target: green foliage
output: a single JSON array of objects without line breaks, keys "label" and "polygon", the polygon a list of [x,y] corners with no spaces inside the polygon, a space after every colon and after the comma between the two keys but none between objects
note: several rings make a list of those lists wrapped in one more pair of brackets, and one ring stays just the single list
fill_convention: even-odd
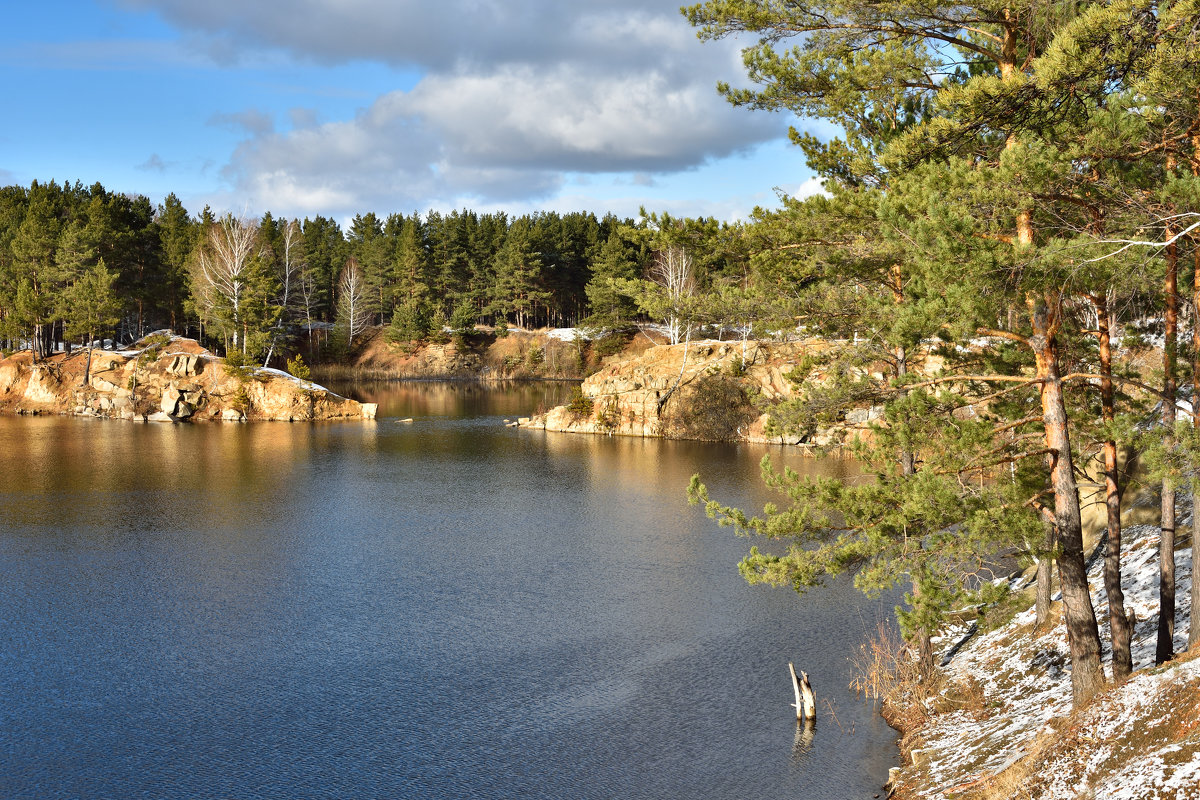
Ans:
[{"label": "green foliage", "polygon": [[435,307],[430,317],[428,338],[430,342],[441,344],[449,342],[450,336],[446,329],[449,325],[449,321],[444,311],[439,305]]},{"label": "green foliage", "polygon": [[494,329],[494,335],[499,339],[505,338],[509,335],[510,330],[505,320],[501,319],[496,322]]},{"label": "green foliage", "polygon": [[301,355],[299,354],[287,360],[287,372],[293,376],[303,381],[311,380],[311,369],[304,361]]},{"label": "green foliage", "polygon": [[525,352],[524,360],[525,366],[529,371],[534,372],[538,370],[545,360],[545,352],[543,348],[537,345],[531,345]]},{"label": "green foliage", "polygon": [[602,408],[596,414],[596,422],[599,429],[610,434],[616,430],[621,423],[621,415],[619,401],[617,395],[609,395],[604,401]]},{"label": "green foliage", "polygon": [[605,333],[602,337],[592,340],[592,351],[597,357],[602,358],[614,355],[623,352],[628,345],[630,338],[628,334],[614,331],[610,331]]},{"label": "green foliage", "polygon": [[226,355],[224,363],[226,372],[237,380],[239,384],[243,384],[252,378],[254,373],[255,359],[250,355],[240,350],[231,350]]},{"label": "green foliage", "polygon": [[[998,591],[989,579],[989,566],[1004,556],[1027,551],[1027,543],[1038,540],[1042,532],[1040,519],[1021,503],[1027,488],[1015,480],[962,481],[964,470],[990,468],[1001,455],[993,452],[992,425],[985,420],[962,420],[953,426],[944,425],[945,413],[961,405],[962,399],[913,391],[888,403],[883,422],[873,426],[871,439],[854,442],[853,452],[868,474],[864,480],[848,483],[834,479],[802,477],[789,468],[777,472],[767,456],[762,465],[765,483],[783,498],[784,505],[769,504],[755,517],[711,500],[697,475],[689,489],[689,501],[705,504],[708,515],[744,535],[785,542],[786,550],[765,552],[753,546],[740,568],[747,581],[804,590],[847,571],[862,590],[872,595],[906,580],[920,590],[908,596],[898,615],[904,631],[936,630],[947,610],[962,605],[996,601]],[[913,453],[921,468],[908,473],[903,467],[903,453]]]},{"label": "green foliage", "polygon": [[162,333],[156,333],[142,339],[139,343],[141,350],[137,362],[138,368],[143,368],[157,361],[171,340],[170,336]]},{"label": "green foliage", "polygon": [[229,403],[230,407],[240,412],[244,415],[248,415],[252,409],[252,402],[245,383],[240,383],[230,398]]},{"label": "green foliage", "polygon": [[430,321],[424,307],[416,302],[408,302],[396,307],[386,332],[387,340],[398,343],[413,343],[424,339],[430,335]]},{"label": "green foliage", "polygon": [[450,326],[453,330],[453,336],[456,343],[459,347],[465,347],[470,337],[475,335],[476,310],[470,301],[462,300],[455,307],[450,319]]},{"label": "green foliage", "polygon": [[107,270],[102,258],[74,281],[62,297],[63,312],[67,322],[65,334],[70,337],[82,337],[90,344],[96,333],[109,330],[119,322],[119,304],[113,288],[116,275]]},{"label": "green foliage", "polygon": [[566,409],[571,416],[577,419],[590,417],[593,413],[594,405],[593,399],[583,394],[582,389],[577,386],[572,394],[571,399],[566,405]]},{"label": "green foliage", "polygon": [[[290,328],[338,319],[339,277],[350,260],[362,271],[355,325],[341,334],[346,344],[356,343],[364,326],[389,322],[402,307],[422,320],[398,326],[396,341],[421,341],[436,304],[448,314],[462,302],[476,308],[476,323],[515,322],[525,327],[568,326],[603,306],[625,321],[634,310],[629,299],[596,297],[597,308],[589,308],[586,286],[608,274],[636,278],[649,259],[646,245],[625,234],[635,223],[588,213],[484,214],[469,211],[381,216],[368,212],[357,214],[346,232],[332,219],[318,215],[300,222],[265,214],[258,221],[221,218],[207,207],[192,218],[173,193],[155,210],[145,198],[107,191],[104,187],[35,182],[28,187],[0,187],[0,333],[9,342],[31,338],[44,350],[65,323],[84,337],[87,321],[74,322],[78,302],[64,302],[65,293],[102,260],[113,279],[112,290],[125,335],[166,327],[188,336],[201,332],[213,342],[250,351],[274,351]],[[233,258],[223,260],[229,281],[210,268],[223,261],[216,257],[232,231],[253,233]],[[308,346],[318,346],[318,337],[310,332]]]}]

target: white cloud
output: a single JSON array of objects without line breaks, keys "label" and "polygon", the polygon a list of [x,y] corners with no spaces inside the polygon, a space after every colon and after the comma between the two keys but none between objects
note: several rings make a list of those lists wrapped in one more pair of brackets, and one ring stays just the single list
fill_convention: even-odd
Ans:
[{"label": "white cloud", "polygon": [[269,116],[247,111],[218,113],[211,121],[249,132],[221,172],[234,192],[257,206],[285,213],[347,214],[366,209],[409,209],[470,199],[482,204],[544,201],[562,190],[568,174],[608,174],[648,185],[782,137],[786,122],[780,116],[733,109],[714,91],[717,80],[740,81],[741,67],[735,42],[700,43],[679,12],[677,0],[607,0],[586,4],[553,0],[451,0],[436,4],[414,0],[207,0],[116,0],[127,6],[154,10],[189,38],[202,37],[214,58],[230,63],[271,60],[273,52],[298,60],[341,65],[369,61],[420,72],[421,77],[409,90],[384,93],[352,117],[329,121],[319,110],[291,110],[291,129],[276,131]]},{"label": "white cloud", "polygon": [[343,197],[404,208],[468,195],[484,202],[544,198],[561,188],[564,173],[638,173],[643,183],[657,175],[696,167],[777,135],[777,121],[768,117],[750,119],[722,105],[721,100],[697,86],[672,86],[662,74],[623,76],[592,86],[576,66],[566,65],[536,74],[528,68],[501,69],[490,75],[465,74],[427,77],[411,91],[387,93],[353,119],[255,136],[240,145],[225,173],[235,186],[264,207],[310,209],[316,200]]},{"label": "white cloud", "polygon": [[212,50],[223,58],[235,58],[251,49],[275,48],[324,63],[366,61],[439,70],[468,66],[475,69],[503,63],[552,63],[565,60],[608,62],[613,54],[625,54],[630,66],[659,62],[662,54],[649,51],[695,39],[679,14],[677,0],[602,0],[586,4],[561,0],[449,0],[433,4],[424,0],[236,0],[116,0],[127,7],[156,11],[169,23],[189,33],[208,36]]},{"label": "white cloud", "polygon": [[823,184],[823,179],[815,176],[805,181],[793,189],[786,192],[791,196],[797,199],[805,199],[812,196],[821,195],[832,198],[832,194],[826,190]]}]

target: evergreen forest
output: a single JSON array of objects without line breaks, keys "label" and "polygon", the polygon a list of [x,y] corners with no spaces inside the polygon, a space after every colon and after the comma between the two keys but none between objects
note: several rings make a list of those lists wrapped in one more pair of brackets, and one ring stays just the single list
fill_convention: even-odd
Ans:
[{"label": "evergreen forest", "polygon": [[113,192],[100,185],[50,181],[0,188],[0,338],[10,350],[31,345],[37,355],[103,338],[127,344],[154,330],[167,328],[202,339],[219,350],[266,361],[291,349],[319,345],[318,331],[334,331],[343,354],[369,327],[388,326],[392,340],[418,342],[443,329],[464,330],[480,324],[526,328],[571,327],[584,322],[600,330],[630,322],[638,313],[638,284],[653,266],[657,253],[684,244],[707,255],[695,259],[692,287],[739,286],[746,280],[747,261],[731,246],[718,251],[715,242],[733,239],[737,227],[711,220],[680,220],[652,214],[638,221],[588,213],[541,213],[517,217],[468,211],[355,216],[346,230],[330,218],[283,219],[266,212],[259,220],[216,215],[208,208],[191,215],[173,193],[155,207],[148,198]]}]

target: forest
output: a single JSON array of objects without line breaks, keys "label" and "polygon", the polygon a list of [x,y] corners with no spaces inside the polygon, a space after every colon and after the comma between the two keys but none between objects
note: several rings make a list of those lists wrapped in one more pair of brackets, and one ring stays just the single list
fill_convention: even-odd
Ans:
[{"label": "forest", "polygon": [[266,212],[259,220],[215,215],[208,207],[192,216],[173,193],[155,207],[146,197],[53,180],[0,189],[0,338],[10,349],[32,345],[37,355],[103,338],[128,343],[153,330],[167,328],[201,338],[221,350],[267,361],[296,348],[311,349],[329,337],[314,338],[314,330],[334,330],[334,354],[343,354],[372,326],[388,326],[392,340],[418,342],[444,329],[462,330],[477,324],[526,328],[573,326],[583,321],[599,330],[629,321],[638,313],[636,284],[651,270],[659,252],[684,245],[706,256],[689,257],[693,286],[740,285],[746,275],[746,259],[719,240],[732,240],[736,226],[711,220],[680,220],[650,213],[637,221],[587,213],[541,213],[518,217],[469,211],[355,216],[346,230],[330,218],[283,219]]}]

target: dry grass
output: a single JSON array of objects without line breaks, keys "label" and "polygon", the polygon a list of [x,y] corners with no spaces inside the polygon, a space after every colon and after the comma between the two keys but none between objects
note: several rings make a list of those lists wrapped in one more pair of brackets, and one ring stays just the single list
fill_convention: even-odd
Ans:
[{"label": "dry grass", "polygon": [[932,713],[930,709],[932,699],[938,696],[944,685],[944,677],[936,670],[932,675],[922,676],[918,661],[895,627],[881,620],[874,634],[870,635],[851,658],[851,665],[854,676],[849,687],[869,699],[882,702],[884,715],[890,724],[905,732],[916,731]]}]

